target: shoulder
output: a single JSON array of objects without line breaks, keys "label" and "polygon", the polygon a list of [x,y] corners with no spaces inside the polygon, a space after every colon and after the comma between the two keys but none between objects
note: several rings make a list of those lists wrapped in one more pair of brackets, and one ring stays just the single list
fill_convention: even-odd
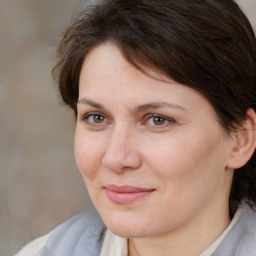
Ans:
[{"label": "shoulder", "polygon": [[240,214],[239,218],[231,229],[226,236],[220,245],[213,254],[213,256],[223,255],[228,256],[256,256],[256,210],[253,209],[244,202],[243,202],[239,210]]},{"label": "shoulder", "polygon": [[[33,256],[37,255],[40,256],[63,255],[61,256],[70,255],[76,255],[75,251],[83,252],[90,251],[96,251],[100,249],[106,229],[102,221],[95,210],[88,213],[81,213],[74,216],[69,219],[54,229],[51,233],[47,235],[37,239],[26,246],[15,256]],[[85,253],[84,253],[84,255],[90,255]]]},{"label": "shoulder", "polygon": [[51,234],[51,233],[48,234],[43,236],[36,239],[28,244],[19,252],[14,256],[35,256],[38,252],[45,244],[47,240]]},{"label": "shoulder", "polygon": [[252,255],[256,255],[256,210],[255,208],[253,209],[249,206],[245,204],[243,206],[243,213],[241,217],[241,226],[240,230],[242,239],[241,240],[238,246],[237,251],[238,255],[244,255],[248,256]]}]

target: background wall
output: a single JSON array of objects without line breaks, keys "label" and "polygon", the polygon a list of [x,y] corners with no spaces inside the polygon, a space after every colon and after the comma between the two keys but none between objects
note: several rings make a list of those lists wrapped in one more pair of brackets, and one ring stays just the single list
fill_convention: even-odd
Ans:
[{"label": "background wall", "polygon": [[[55,39],[68,23],[73,15],[85,5],[92,1],[79,2],[79,0],[66,1],[62,0],[0,0],[0,176],[0,256],[12,255],[21,247],[32,239],[48,232],[59,223],[73,214],[91,206],[86,190],[75,163],[73,149],[73,137],[75,125],[74,118],[70,111],[59,104],[57,90],[54,85],[50,74],[55,55]],[[256,29],[256,0],[239,0],[248,15]]]},{"label": "background wall", "polygon": [[0,256],[6,256],[11,255],[32,239],[49,231],[56,225],[74,213],[90,206],[86,190],[75,163],[73,149],[73,137],[75,125],[73,114],[66,108],[59,104],[57,90],[51,78],[51,69],[55,61],[55,41],[57,36],[64,28],[76,12],[85,5],[75,0],[70,1],[58,0],[0,0],[0,174]]}]

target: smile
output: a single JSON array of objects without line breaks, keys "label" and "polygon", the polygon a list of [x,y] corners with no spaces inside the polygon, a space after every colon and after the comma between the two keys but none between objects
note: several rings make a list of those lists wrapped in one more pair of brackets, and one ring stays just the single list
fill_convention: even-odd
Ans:
[{"label": "smile", "polygon": [[155,191],[155,189],[151,189],[141,188],[130,186],[123,186],[109,185],[104,187],[106,190],[106,194],[109,199],[113,202],[117,204],[126,204],[134,202],[149,195]]}]

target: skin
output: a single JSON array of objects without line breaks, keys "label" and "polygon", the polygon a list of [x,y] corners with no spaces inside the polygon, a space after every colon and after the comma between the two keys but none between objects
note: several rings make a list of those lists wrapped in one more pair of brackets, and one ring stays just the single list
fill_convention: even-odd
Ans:
[{"label": "skin", "polygon": [[[81,70],[79,86],[78,116],[75,139],[75,152],[77,163],[85,182],[92,200],[107,227],[114,233],[122,237],[129,238],[129,255],[175,255],[198,256],[223,232],[230,222],[228,203],[229,193],[233,175],[233,169],[227,167],[232,150],[236,142],[224,132],[211,105],[199,92],[180,84],[150,69],[145,70],[156,79],[146,75],[129,64],[122,56],[118,48],[111,44],[104,44],[92,49],[86,57]],[[110,184],[135,186],[142,188],[153,188],[154,192],[131,203],[121,204],[112,202],[106,195],[105,186]],[[153,118],[152,114],[162,116]]]}]

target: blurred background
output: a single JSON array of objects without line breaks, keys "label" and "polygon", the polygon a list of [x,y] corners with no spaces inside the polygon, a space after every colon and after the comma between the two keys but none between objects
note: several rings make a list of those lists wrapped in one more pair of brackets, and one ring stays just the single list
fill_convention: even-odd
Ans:
[{"label": "blurred background", "polygon": [[[60,223],[75,213],[92,207],[87,192],[75,163],[73,148],[73,142],[75,123],[73,113],[60,103],[57,89],[51,77],[51,69],[55,62],[55,50],[58,37],[74,15],[87,5],[95,1],[63,0],[0,0],[0,178],[0,256],[10,256],[17,252],[20,248],[33,239],[48,232]],[[240,0],[239,2],[256,30],[256,0]]]}]

